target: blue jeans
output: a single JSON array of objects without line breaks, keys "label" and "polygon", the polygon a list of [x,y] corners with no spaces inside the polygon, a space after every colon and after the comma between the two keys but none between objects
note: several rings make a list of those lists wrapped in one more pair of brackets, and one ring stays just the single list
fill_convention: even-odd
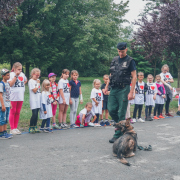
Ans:
[{"label": "blue jeans", "polygon": [[8,123],[9,117],[10,107],[6,107],[6,111],[2,111],[2,109],[0,106],[0,126],[2,126]]}]

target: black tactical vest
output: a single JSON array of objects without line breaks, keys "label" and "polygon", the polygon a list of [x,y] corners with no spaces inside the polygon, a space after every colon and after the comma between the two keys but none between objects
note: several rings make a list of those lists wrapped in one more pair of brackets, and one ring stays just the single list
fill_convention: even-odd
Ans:
[{"label": "black tactical vest", "polygon": [[110,70],[111,75],[110,78],[110,86],[113,87],[124,87],[124,85],[130,85],[131,81],[131,72],[129,72],[128,67],[129,69],[130,62],[131,62],[133,58],[129,57],[124,59],[120,64],[119,61],[119,56],[115,56],[117,57],[114,57],[111,63]]}]

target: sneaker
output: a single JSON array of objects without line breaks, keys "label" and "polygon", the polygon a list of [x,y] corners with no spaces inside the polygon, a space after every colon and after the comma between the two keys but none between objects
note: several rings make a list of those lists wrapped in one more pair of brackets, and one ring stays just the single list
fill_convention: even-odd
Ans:
[{"label": "sneaker", "polygon": [[44,132],[44,128],[40,128],[40,131],[43,132]]},{"label": "sneaker", "polygon": [[8,139],[12,138],[9,134],[5,133],[3,133],[0,135],[0,139]]},{"label": "sneaker", "polygon": [[84,128],[84,125],[80,124],[80,128]]},{"label": "sneaker", "polygon": [[70,128],[74,128],[74,124],[72,124],[71,123]]},{"label": "sneaker", "polygon": [[4,134],[6,134],[10,136],[12,139],[13,135],[9,133],[6,132],[8,131],[4,131]]},{"label": "sneaker", "polygon": [[10,130],[10,134],[15,135],[17,135],[17,131],[14,129],[12,130]]},{"label": "sneaker", "polygon": [[166,118],[161,115],[159,115],[160,120],[161,119]]},{"label": "sneaker", "polygon": [[62,124],[66,127],[64,128],[68,128],[68,125],[65,123]]},{"label": "sneaker", "polygon": [[95,122],[94,127],[100,127],[102,126],[98,123],[96,123]]},{"label": "sneaker", "polygon": [[136,123],[136,119],[134,117],[132,120],[133,123]]},{"label": "sneaker", "polygon": [[107,126],[111,126],[111,125],[108,120],[105,120],[105,125]]},{"label": "sneaker", "polygon": [[103,120],[101,120],[100,124],[101,126],[105,126],[105,124]]},{"label": "sneaker", "polygon": [[169,113],[164,114],[168,117],[175,117]]},{"label": "sneaker", "polygon": [[180,111],[177,111],[176,115],[177,114],[179,117],[180,115]]},{"label": "sneaker", "polygon": [[145,117],[145,121],[150,121],[154,120],[150,117],[146,118]]},{"label": "sneaker", "polygon": [[114,143],[118,138],[113,137],[113,138],[109,140],[109,143]]},{"label": "sneaker", "polygon": [[40,133],[40,131],[37,127],[36,125],[34,128],[35,133]]},{"label": "sneaker", "polygon": [[133,124],[134,124],[133,120],[131,119],[130,118],[130,123]]},{"label": "sneaker", "polygon": [[53,130],[51,129],[53,129],[51,125],[50,125],[49,129]]},{"label": "sneaker", "polygon": [[153,119],[155,119],[159,120],[160,119],[156,116],[154,116]]},{"label": "sneaker", "polygon": [[136,122],[140,122],[144,123],[145,121],[141,118],[140,118],[136,120],[138,121]]},{"label": "sneaker", "polygon": [[53,132],[50,128],[46,128],[45,127],[44,132],[53,133]]},{"label": "sneaker", "polygon": [[35,134],[35,131],[33,127],[29,127],[29,133],[31,134]]},{"label": "sneaker", "polygon": [[80,127],[75,124],[74,125],[74,128],[78,128]]},{"label": "sneaker", "polygon": [[21,135],[21,132],[17,129],[14,130],[17,132],[17,135]]},{"label": "sneaker", "polygon": [[90,122],[89,121],[89,126],[92,127],[94,127],[94,123]]},{"label": "sneaker", "polygon": [[60,129],[60,127],[56,124],[51,127],[54,129]]}]

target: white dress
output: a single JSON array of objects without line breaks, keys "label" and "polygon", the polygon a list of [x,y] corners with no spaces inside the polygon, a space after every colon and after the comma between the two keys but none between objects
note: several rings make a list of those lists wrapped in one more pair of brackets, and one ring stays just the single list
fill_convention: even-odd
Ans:
[{"label": "white dress", "polygon": [[91,98],[90,96],[91,99],[94,98],[99,102],[98,106],[96,106],[94,101],[92,99],[92,106],[93,104],[92,111],[96,114],[102,114],[102,108],[103,94],[101,90],[102,89],[97,89],[93,88],[91,92]]},{"label": "white dress", "polygon": [[153,98],[155,93],[157,93],[157,87],[155,83],[147,83],[148,87],[148,89],[146,93],[146,100],[145,105],[148,106],[153,106],[154,108],[155,104],[155,100]]}]

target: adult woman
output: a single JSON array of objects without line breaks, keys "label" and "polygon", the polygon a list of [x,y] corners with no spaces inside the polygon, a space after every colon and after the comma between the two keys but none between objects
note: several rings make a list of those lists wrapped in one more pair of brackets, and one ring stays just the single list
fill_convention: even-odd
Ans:
[{"label": "adult woman", "polygon": [[166,113],[165,114],[166,116],[173,117],[169,112],[169,108],[170,102],[171,101],[173,96],[172,91],[172,87],[169,85],[174,82],[172,75],[169,72],[169,67],[166,63],[165,65],[163,65],[161,69],[162,73],[160,74],[162,83],[165,85],[166,95],[165,102],[166,100],[165,109]]}]

